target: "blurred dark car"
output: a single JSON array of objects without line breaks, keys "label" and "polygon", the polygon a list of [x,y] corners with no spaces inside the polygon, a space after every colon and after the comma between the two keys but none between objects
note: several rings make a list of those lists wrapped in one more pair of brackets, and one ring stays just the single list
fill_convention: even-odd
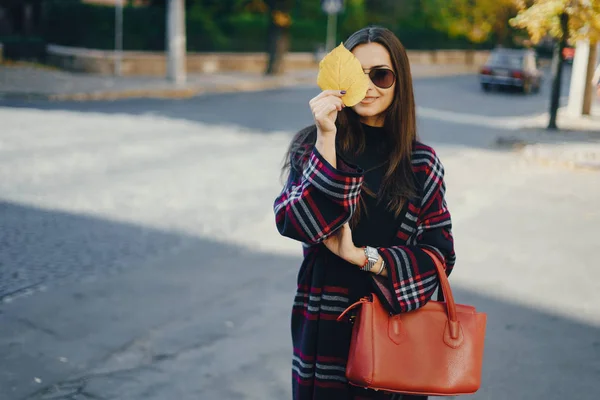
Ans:
[{"label": "blurred dark car", "polygon": [[526,49],[522,50],[518,49],[497,49],[492,51],[485,65],[481,68],[480,75],[481,88],[486,92],[495,87],[506,87],[518,89],[524,93],[538,92],[540,88],[543,75],[539,69],[536,55],[533,50]]}]

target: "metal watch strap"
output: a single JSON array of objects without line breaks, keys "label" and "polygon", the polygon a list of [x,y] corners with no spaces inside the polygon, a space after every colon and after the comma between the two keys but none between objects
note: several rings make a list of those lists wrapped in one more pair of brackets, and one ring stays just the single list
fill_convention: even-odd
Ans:
[{"label": "metal watch strap", "polygon": [[384,270],[386,265],[384,260],[382,258],[382,261],[381,266],[379,270],[376,274],[376,275],[380,275]]},{"label": "metal watch strap", "polygon": [[364,249],[365,255],[367,260],[365,264],[361,269],[364,271],[370,272],[379,259],[379,255],[378,250],[374,248],[367,245]]}]

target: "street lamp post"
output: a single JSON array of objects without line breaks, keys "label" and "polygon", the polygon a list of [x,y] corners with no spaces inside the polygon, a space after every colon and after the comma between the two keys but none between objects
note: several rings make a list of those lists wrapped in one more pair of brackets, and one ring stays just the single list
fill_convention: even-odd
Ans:
[{"label": "street lamp post", "polygon": [[327,32],[326,41],[326,52],[331,51],[335,46],[336,41],[337,21],[337,14],[341,12],[343,7],[343,0],[322,0],[322,8],[324,12],[328,15]]},{"label": "street lamp post", "polygon": [[183,84],[186,80],[186,37],[185,14],[185,9],[184,0],[168,0],[167,21],[167,43],[168,49],[167,72],[167,79],[178,84]]},{"label": "street lamp post", "polygon": [[335,46],[336,35],[337,25],[337,15],[335,14],[328,14],[327,32],[326,49],[328,52],[332,50]]},{"label": "street lamp post", "polygon": [[115,48],[114,61],[114,73],[117,77],[122,75],[122,68],[123,46],[123,0],[116,0],[115,7]]}]

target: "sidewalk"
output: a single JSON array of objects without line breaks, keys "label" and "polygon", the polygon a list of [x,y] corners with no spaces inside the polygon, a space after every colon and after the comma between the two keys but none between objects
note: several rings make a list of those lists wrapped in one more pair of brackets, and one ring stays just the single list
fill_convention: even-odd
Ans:
[{"label": "sidewalk", "polygon": [[266,76],[249,73],[234,73],[189,75],[185,84],[178,85],[158,77],[120,77],[75,73],[35,66],[0,66],[0,98],[23,99],[68,100],[110,100],[126,98],[186,98],[205,93],[260,90],[315,82],[315,71],[299,71],[280,76]]},{"label": "sidewalk", "polygon": [[526,120],[514,134],[508,137],[501,137],[497,140],[499,145],[509,146],[520,152],[526,159],[540,162],[547,165],[562,166],[570,168],[600,171],[600,102],[596,101],[590,116],[575,116],[568,113],[566,107],[560,109],[557,118],[558,131],[551,131],[546,129],[549,119],[549,114],[545,113]]},{"label": "sidewalk", "polygon": [[[44,67],[24,64],[12,65],[0,64],[0,98],[60,100],[110,100],[124,98],[141,98],[148,97],[171,98],[187,98],[205,93],[264,90],[308,84],[316,84],[317,69],[292,71],[280,76],[267,76],[256,73],[233,72],[213,74],[199,74],[189,75],[185,84],[177,85],[159,77],[118,77],[75,73]],[[474,72],[472,67],[458,65],[454,66],[432,65],[412,65],[414,78],[468,74]]]},{"label": "sidewalk", "polygon": [[[12,287],[28,282],[44,286],[0,304],[0,400],[253,400],[290,399],[291,339],[289,321],[301,258],[301,245],[277,233],[272,210],[273,199],[281,190],[280,165],[290,137],[289,132],[267,133],[224,124],[220,126],[150,114],[103,113],[30,107],[0,107],[2,145],[0,190],[4,201],[0,206],[2,244],[0,276]],[[600,365],[600,271],[597,267],[597,231],[600,220],[598,175],[522,163],[515,152],[438,143],[434,145],[447,170],[448,201],[453,217],[460,263],[451,276],[457,302],[474,305],[489,316],[481,391],[468,400],[597,400]],[[282,98],[274,95],[266,109]],[[448,132],[464,128],[447,124]]]}]

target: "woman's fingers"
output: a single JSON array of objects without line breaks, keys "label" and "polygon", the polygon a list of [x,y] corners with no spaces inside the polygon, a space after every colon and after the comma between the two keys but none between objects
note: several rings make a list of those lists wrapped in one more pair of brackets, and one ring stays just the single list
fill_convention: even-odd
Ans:
[{"label": "woman's fingers", "polygon": [[335,125],[335,121],[337,117],[337,107],[332,104],[324,107],[315,114],[315,121],[318,126],[327,130],[333,129]]},{"label": "woman's fingers", "polygon": [[341,98],[333,96],[327,96],[322,98],[315,101],[315,102],[311,103],[311,108],[316,108],[320,106],[318,105],[323,105],[329,103],[337,104],[342,107],[343,107],[343,102]]},{"label": "woman's fingers", "polygon": [[335,133],[335,122],[337,118],[337,113],[343,109],[344,105],[339,91],[325,91],[310,101],[310,106],[318,131],[325,132],[331,132]]},{"label": "woman's fingers", "polygon": [[331,132],[335,131],[335,122],[337,118],[337,112],[341,111],[343,107],[340,98],[329,96],[313,104],[312,109],[313,117],[318,129],[322,132]]},{"label": "woman's fingers", "polygon": [[334,96],[340,98],[345,94],[345,91],[333,90],[324,90],[326,91],[322,91],[319,95],[310,100],[309,104],[311,104],[328,96]]},{"label": "woman's fingers", "polygon": [[315,110],[315,116],[320,115],[327,115],[333,111],[340,111],[339,106],[333,103],[329,102],[326,103],[321,105]]},{"label": "woman's fingers", "polygon": [[331,105],[340,112],[343,109],[344,105],[342,100],[339,98],[330,96],[321,99],[311,105],[311,109],[314,115],[315,115],[324,109],[328,109],[328,112],[332,112]]}]

